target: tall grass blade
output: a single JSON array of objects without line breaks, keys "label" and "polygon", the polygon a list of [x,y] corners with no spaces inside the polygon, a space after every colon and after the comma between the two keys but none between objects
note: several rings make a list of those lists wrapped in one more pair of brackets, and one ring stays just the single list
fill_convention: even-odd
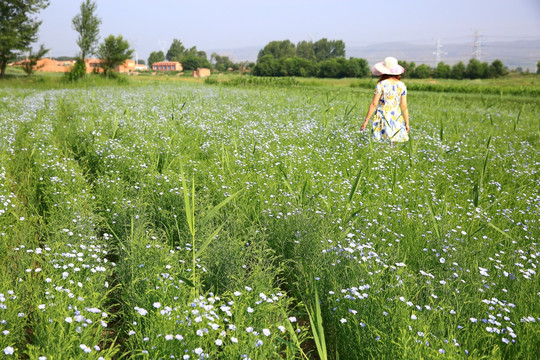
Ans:
[{"label": "tall grass blade", "polygon": [[434,213],[433,206],[431,199],[428,199],[427,204],[428,202],[428,206],[434,229],[438,239],[442,239],[441,236],[438,225],[437,220]]},{"label": "tall grass blade", "polygon": [[223,223],[209,236],[201,246],[195,253],[195,257],[200,257],[204,251],[208,246],[215,238],[218,234],[225,224],[226,223]]},{"label": "tall grass blade", "polygon": [[184,174],[183,167],[181,164],[181,175],[183,191],[184,205],[186,217],[188,224],[189,229],[191,234],[194,235],[195,231],[191,204],[190,203],[190,198],[188,192]]},{"label": "tall grass blade", "polygon": [[348,219],[348,221],[352,221],[359,213],[367,208],[367,207],[363,206],[365,207],[360,208],[352,213],[351,214]]},{"label": "tall grass blade", "polygon": [[231,201],[237,197],[238,197],[242,190],[241,190],[228,197],[221,202],[209,211],[206,215],[202,220],[201,222],[201,226],[203,226],[211,219],[212,219],[219,210]]},{"label": "tall grass blade", "polygon": [[475,207],[478,207],[479,203],[479,187],[477,182],[473,187],[473,203]]},{"label": "tall grass blade", "polygon": [[298,199],[300,204],[303,205],[304,205],[307,188],[308,181],[307,178],[304,182],[303,186]]},{"label": "tall grass blade", "polygon": [[188,285],[189,286],[193,288],[196,286],[188,279],[184,277],[180,276],[177,275],[176,278],[182,281]]},{"label": "tall grass blade", "polygon": [[291,344],[295,346],[300,353],[304,359],[309,360],[309,359],[303,350],[299,339],[292,325],[287,316],[287,315],[283,309],[281,309],[282,318],[285,319],[285,323],[287,331],[292,341],[287,342],[286,341],[287,345]]},{"label": "tall grass blade", "polygon": [[114,116],[113,126],[113,130],[111,135],[111,139],[115,139],[117,134],[117,131],[119,127],[119,120],[117,115]]},{"label": "tall grass blade", "polygon": [[[174,218],[175,222],[175,225],[177,232],[179,240],[180,240],[180,232],[181,234],[180,229],[178,223],[177,217]],[[171,248],[174,247],[174,239],[171,234]]]},{"label": "tall grass blade", "polygon": [[286,177],[287,176],[283,176],[283,179],[286,186],[290,193],[292,194],[294,193],[294,189],[293,191],[292,187]]},{"label": "tall grass blade", "polygon": [[193,178],[192,177],[192,182],[191,201],[191,221],[193,229],[192,228],[192,232],[194,235],[196,231],[195,226],[195,182]]},{"label": "tall grass blade", "polygon": [[482,170],[481,177],[480,181],[479,186],[482,187],[484,182],[487,166],[488,161],[489,157],[489,148],[492,137],[490,135],[487,142],[486,147],[486,151],[484,156]]},{"label": "tall grass blade", "polygon": [[350,118],[351,114],[354,110],[356,108],[357,104],[355,103],[353,106],[349,107],[349,105],[346,106],[344,112],[343,119],[345,122]]},{"label": "tall grass blade", "polygon": [[357,173],[355,180],[352,185],[351,190],[348,197],[348,202],[351,203],[355,193],[356,193],[357,189],[359,185],[359,182],[364,170],[364,167],[360,167]]},{"label": "tall grass blade", "polygon": [[397,164],[395,161],[394,166],[392,173],[392,192],[393,190],[394,192],[397,181]]},{"label": "tall grass blade", "polygon": [[492,222],[488,222],[488,224],[487,225],[491,227],[509,239],[513,241],[514,241],[514,239],[504,231],[498,227],[493,224]]},{"label": "tall grass blade", "polygon": [[520,109],[517,116],[515,122],[514,120],[514,124],[513,131],[515,132],[517,128],[517,126],[519,122],[522,111],[523,108],[520,108]]},{"label": "tall grass blade", "polygon": [[322,316],[317,289],[315,285],[315,309],[311,308],[313,307],[307,309],[313,336],[319,358],[322,360],[328,359],[323,325]]}]

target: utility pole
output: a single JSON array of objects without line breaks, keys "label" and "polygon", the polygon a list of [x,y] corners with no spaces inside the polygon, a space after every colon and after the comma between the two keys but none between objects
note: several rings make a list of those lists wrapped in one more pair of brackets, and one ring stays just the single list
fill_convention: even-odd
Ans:
[{"label": "utility pole", "polygon": [[482,46],[481,42],[481,38],[478,31],[476,31],[474,35],[473,49],[472,52],[472,59],[477,59],[475,60],[481,61],[482,57],[482,49],[481,51]]},{"label": "utility pole", "polygon": [[437,40],[436,50],[433,54],[435,55],[435,63],[434,68],[436,68],[441,61],[442,54],[443,55],[447,54],[447,53],[442,51],[442,45],[439,38],[438,40]]}]

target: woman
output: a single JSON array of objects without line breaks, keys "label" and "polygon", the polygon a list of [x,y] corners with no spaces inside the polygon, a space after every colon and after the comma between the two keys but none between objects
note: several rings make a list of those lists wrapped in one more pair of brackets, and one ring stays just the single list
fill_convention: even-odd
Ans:
[{"label": "woman", "polygon": [[387,57],[384,62],[378,63],[372,67],[372,74],[380,77],[375,89],[375,93],[361,128],[362,132],[365,129],[371,117],[376,109],[375,116],[373,122],[372,135],[376,140],[383,141],[389,141],[391,144],[395,142],[405,142],[409,140],[409,120],[406,96],[407,92],[405,84],[401,81],[401,75],[404,71],[403,67],[399,65],[397,59],[391,57]]}]

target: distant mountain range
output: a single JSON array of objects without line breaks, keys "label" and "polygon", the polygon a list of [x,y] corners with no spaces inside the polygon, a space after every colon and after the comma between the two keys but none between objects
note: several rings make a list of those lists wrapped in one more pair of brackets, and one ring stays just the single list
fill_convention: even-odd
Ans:
[{"label": "distant mountain range", "polygon": [[[391,42],[373,45],[346,47],[346,56],[366,59],[371,64],[381,61],[387,56],[392,56],[408,62],[414,61],[417,65],[422,63],[435,66],[435,54],[436,48],[435,44],[419,44],[400,42]],[[536,73],[537,63],[540,59],[540,39],[538,40],[527,40],[483,42],[481,48],[481,60],[490,63],[496,59],[502,60],[503,64],[512,69],[519,67]],[[472,56],[472,44],[442,44],[441,62],[452,65],[462,60],[466,64]],[[215,52],[219,54],[229,56],[234,62],[247,61],[256,61],[258,53],[265,45],[259,47],[255,46],[231,49],[221,49],[211,50],[206,53]]]}]

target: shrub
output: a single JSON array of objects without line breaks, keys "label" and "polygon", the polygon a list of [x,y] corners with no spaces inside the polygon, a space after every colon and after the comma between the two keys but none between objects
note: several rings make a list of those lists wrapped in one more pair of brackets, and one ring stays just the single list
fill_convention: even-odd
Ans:
[{"label": "shrub", "polygon": [[82,78],[86,75],[86,65],[84,61],[84,59],[77,59],[74,65],[70,71],[66,73],[65,74],[67,80],[70,81],[76,81]]}]

